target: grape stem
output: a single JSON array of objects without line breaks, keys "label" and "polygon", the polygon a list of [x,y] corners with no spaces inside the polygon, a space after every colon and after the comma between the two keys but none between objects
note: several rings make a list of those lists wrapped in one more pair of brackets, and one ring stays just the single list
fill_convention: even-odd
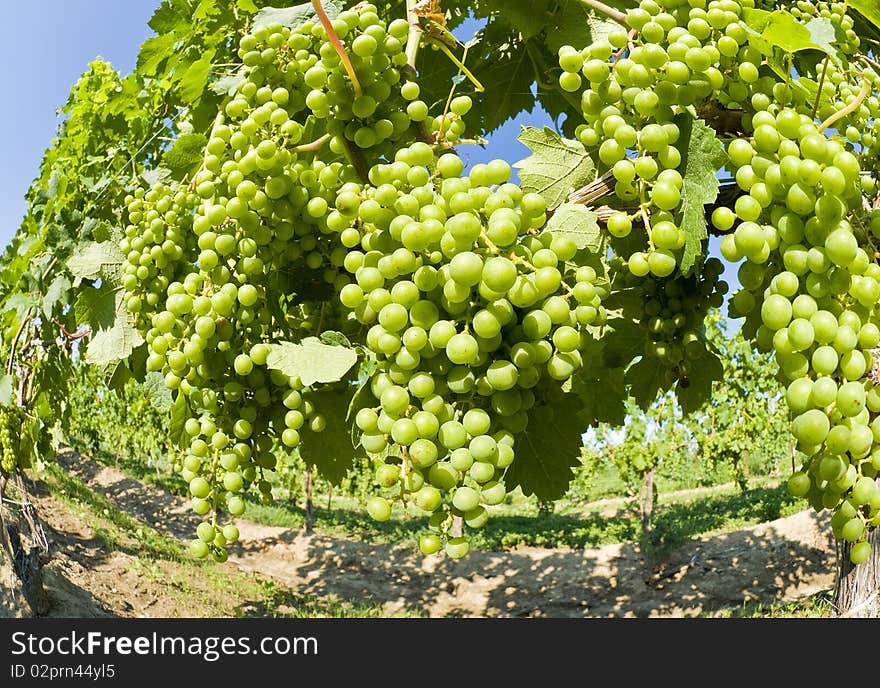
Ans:
[{"label": "grape stem", "polygon": [[348,75],[352,83],[356,97],[361,97],[363,93],[362,88],[346,50],[334,29],[331,21],[323,7],[320,0],[312,0],[312,4],[316,14],[325,30],[328,38],[339,56]]},{"label": "grape stem", "polygon": [[[408,77],[412,80],[417,77],[416,63],[421,41],[422,31],[419,25],[418,16],[415,10],[418,0],[406,0],[407,21],[409,26],[409,31],[405,51],[407,62],[405,68]],[[436,144],[436,138],[428,131],[425,121],[417,122],[416,130],[420,140],[431,145]]]},{"label": "grape stem", "polygon": [[626,14],[605,4],[599,0],[580,0],[581,3],[586,6],[596,10],[621,24],[626,25]]},{"label": "grape stem", "polygon": [[841,119],[842,119],[858,109],[870,93],[871,89],[871,82],[867,78],[863,76],[863,82],[861,91],[854,100],[845,107],[832,115],[818,126],[820,132]]},{"label": "grape stem", "polygon": [[[482,93],[485,89],[481,83],[470,71],[461,60],[459,60],[443,42],[437,41],[435,43],[446,55],[472,83],[476,91]],[[465,58],[467,53],[467,49],[465,46]]]},{"label": "grape stem", "polygon": [[342,141],[346,157],[355,169],[358,175],[364,183],[368,183],[369,174],[369,170],[365,161],[359,150],[343,135],[338,138]]},{"label": "grape stem", "polygon": [[826,56],[824,62],[819,84],[818,86],[816,99],[813,108],[811,115],[811,118],[815,118],[819,107],[822,92],[830,61],[830,56]]},{"label": "grape stem", "polygon": [[331,134],[327,133],[312,142],[298,146],[293,149],[296,152],[311,152],[319,150],[324,144],[332,138]]},{"label": "grape stem", "polygon": [[406,0],[406,9],[409,28],[405,52],[407,59],[407,66],[412,74],[415,75],[417,58],[418,53],[421,42],[422,31],[419,25],[418,16],[415,11],[416,0]]}]

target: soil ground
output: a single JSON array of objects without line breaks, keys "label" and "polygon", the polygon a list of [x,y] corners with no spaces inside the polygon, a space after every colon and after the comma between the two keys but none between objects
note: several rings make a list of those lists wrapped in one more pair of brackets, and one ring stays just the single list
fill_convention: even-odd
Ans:
[{"label": "soil ground", "polygon": [[[403,614],[436,617],[508,616],[581,617],[696,616],[753,603],[798,599],[829,588],[833,583],[834,548],[827,519],[808,511],[746,529],[696,539],[671,551],[662,562],[648,563],[636,544],[628,543],[581,550],[524,548],[503,552],[474,552],[459,562],[436,555],[424,557],[406,547],[366,543],[240,521],[241,541],[231,549],[227,564],[200,565],[181,559],[140,556],[136,541],[107,548],[109,526],[96,514],[42,490],[35,500],[46,525],[54,559],[44,570],[53,605],[50,616],[69,617],[117,616],[153,617],[237,616],[340,613],[346,616]],[[70,451],[58,456],[62,467],[133,519],[183,543],[190,539],[199,520],[183,499]],[[0,598],[0,616],[14,611],[14,603]]]}]

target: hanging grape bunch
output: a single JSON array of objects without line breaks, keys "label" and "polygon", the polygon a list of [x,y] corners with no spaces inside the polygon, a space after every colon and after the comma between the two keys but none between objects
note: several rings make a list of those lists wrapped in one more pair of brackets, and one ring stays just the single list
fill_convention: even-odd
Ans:
[{"label": "hanging grape bunch", "polygon": [[[860,45],[844,3],[796,2],[788,9],[798,21],[825,20],[844,38],[819,66],[820,82],[814,93],[784,75],[769,43],[763,51],[756,45],[752,2],[691,0],[686,2],[645,0],[623,18],[625,26],[585,48],[564,47],[559,52],[561,88],[581,95],[584,123],[578,128],[578,140],[593,150],[613,179],[613,191],[620,206],[635,205],[636,209],[615,211],[607,220],[607,232],[622,239],[643,232],[617,260],[629,270],[619,283],[628,286],[647,278],[644,322],[651,332],[674,333],[657,294],[676,297],[684,245],[681,154],[676,147],[682,112],[705,116],[732,110],[736,122],[724,138],[727,158],[720,171],[730,191],[710,214],[711,226],[722,236],[721,253],[726,260],[740,263],[738,275],[742,288],[732,297],[731,316],[747,318],[744,327],[764,351],[775,351],[792,418],[792,432],[808,461],[788,482],[793,494],[807,497],[815,510],[831,509],[834,534],[853,544],[851,560],[858,564],[870,555],[866,529],[880,525],[880,493],[874,480],[880,470],[880,397],[874,373],[880,331],[876,308],[880,295],[880,272],[873,243],[880,229],[877,211],[869,209],[877,191],[876,176],[864,171],[876,168],[880,78],[869,61],[853,59]],[[695,335],[689,330],[680,341],[653,343],[653,353],[678,361]],[[705,263],[703,280],[718,274],[719,266]],[[675,317],[681,321],[698,306],[693,302]],[[704,299],[711,294],[705,285],[698,290]]]}]

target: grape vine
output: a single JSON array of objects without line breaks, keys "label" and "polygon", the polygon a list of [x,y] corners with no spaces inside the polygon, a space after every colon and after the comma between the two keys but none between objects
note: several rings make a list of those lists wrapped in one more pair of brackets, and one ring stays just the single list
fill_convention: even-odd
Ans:
[{"label": "grape vine", "polygon": [[[99,64],[71,102],[72,113],[31,194],[28,220],[4,260],[4,343],[10,362],[24,355],[23,332],[66,342],[90,329],[83,356],[117,390],[135,376],[170,410],[169,440],[181,450],[178,464],[201,522],[191,548],[197,556],[225,560],[249,491],[271,500],[271,473],[305,464],[338,484],[356,460],[375,463],[375,489],[365,504],[375,520],[389,519],[395,506],[426,521],[420,550],[465,556],[469,529],[479,528],[513,488],[549,501],[566,493],[588,425],[622,425],[630,398],[645,411],[670,392],[677,410],[733,429],[713,395],[713,382],[736,373],[713,339],[713,312],[726,302],[725,264],[739,266],[729,311],[756,350],[774,354],[802,466],[795,466],[788,487],[818,510],[831,509],[833,528],[856,565],[871,557],[870,533],[880,524],[880,364],[877,156],[880,151],[880,67],[876,60],[880,18],[864,0],[757,3],[753,0],[540,0],[532,13],[497,11],[497,2],[362,3],[349,10],[334,0],[278,9],[247,0],[215,0],[203,21],[174,2],[161,5],[134,75],[123,80]],[[10,473],[18,423],[44,452],[50,427],[68,412],[51,387],[71,364],[41,353],[34,361],[61,361],[13,403],[20,376],[11,363],[1,384],[3,470]],[[560,122],[559,131],[524,127],[519,140],[532,152],[513,166],[502,158],[469,165],[471,147],[537,101]],[[461,44],[455,34],[470,10],[481,23],[476,42]],[[88,104],[96,88],[110,104],[102,110]],[[732,391],[728,403],[749,404],[745,394]],[[90,169],[97,150],[105,173]]]}]

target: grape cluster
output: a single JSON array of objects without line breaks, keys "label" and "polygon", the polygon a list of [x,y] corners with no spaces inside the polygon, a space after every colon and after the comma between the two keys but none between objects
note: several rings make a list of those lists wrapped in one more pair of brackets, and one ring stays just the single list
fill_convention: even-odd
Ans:
[{"label": "grape cluster", "polygon": [[[511,168],[502,160],[476,165],[465,175],[462,160],[452,152],[437,156],[428,144],[417,142],[398,151],[393,162],[376,164],[369,173],[369,184],[343,186],[335,206],[349,221],[338,237],[348,251],[342,265],[355,279],[338,293],[341,302],[367,330],[365,342],[382,366],[370,383],[375,405],[362,407],[355,418],[365,450],[384,459],[375,477],[386,493],[371,498],[367,508],[378,521],[390,518],[392,499],[404,498],[430,514],[433,530],[421,539],[422,552],[432,553],[444,545],[453,558],[467,553],[467,539],[449,535],[454,516],[460,516],[470,528],[486,523],[486,506],[498,504],[505,496],[504,471],[514,460],[515,436],[525,430],[533,407],[542,403],[545,384],[560,386],[581,367],[585,327],[605,321],[602,298],[607,295],[594,268],[573,263],[578,248],[565,236],[540,231],[546,221],[546,201],[538,194],[526,193],[510,182]],[[454,108],[460,112],[471,104],[464,98]]]},{"label": "grape cluster", "polygon": [[21,408],[13,406],[0,406],[0,468],[4,473],[9,474],[18,469],[26,469],[31,467],[32,463],[31,453],[26,450],[27,443],[22,441],[25,425],[29,421]]},{"label": "grape cluster", "polygon": [[[869,377],[880,335],[875,307],[880,299],[880,266],[869,258],[849,220],[862,206],[859,158],[841,142],[824,136],[809,117],[782,107],[775,116],[766,110],[755,113],[751,137],[734,139],[727,148],[738,186],[744,191],[733,207],[739,224],[722,242],[722,251],[729,260],[745,260],[738,271],[743,288],[732,301],[734,315],[760,315],[756,338],[763,350],[774,350],[788,388],[786,398],[793,417],[792,431],[808,461],[804,471],[796,472],[789,484],[793,493],[807,497],[816,509],[833,509],[832,525],[837,536],[854,543],[862,539],[867,526],[880,525],[880,493],[874,482],[880,468],[880,422],[873,422],[880,407],[880,392]],[[871,551],[867,541],[854,546],[851,557],[858,563]]]},{"label": "grape cluster", "polygon": [[621,201],[638,205],[636,212],[619,211],[608,219],[607,230],[614,237],[628,237],[635,223],[644,225],[646,248],[626,254],[632,274],[662,278],[672,275],[680,261],[686,237],[681,227],[682,186],[681,153],[676,144],[682,134],[676,116],[713,95],[731,80],[720,68],[724,60],[748,49],[746,31],[739,22],[742,6],[733,0],[712,1],[707,10],[677,2],[646,0],[626,14],[632,35],[622,26],[582,50],[566,45],[559,50],[560,86],[567,91],[581,91],[581,105],[584,121],[577,129],[578,140],[595,153],[602,167],[613,175],[615,196]]},{"label": "grape cluster", "polygon": [[351,143],[379,158],[407,134],[420,108],[410,86],[405,100],[398,67],[406,62],[400,41],[407,31],[406,21],[385,25],[368,5],[360,12],[343,12],[332,24],[337,35],[346,42],[362,93],[358,96],[322,25],[308,22],[293,30],[279,25],[259,27],[240,40],[243,79],[212,126],[201,167],[190,181],[139,189],[128,200],[129,224],[121,246],[126,256],[123,279],[127,304],[148,343],[147,370],[162,373],[166,386],[186,398],[182,475],[189,483],[194,511],[211,518],[200,526],[192,550],[198,555],[225,559],[225,542],[235,541],[234,527],[217,524],[218,510],[237,516],[245,511],[244,491],[254,486],[263,500],[271,499],[271,485],[264,473],[275,468],[279,456],[298,447],[301,431],[322,432],[327,425],[302,382],[266,368],[269,343],[278,339],[295,342],[321,331],[339,309],[327,300],[350,282],[340,270],[347,251],[335,240],[334,229],[344,217],[336,208],[341,187],[357,178]]},{"label": "grape cluster", "polygon": [[[775,350],[793,419],[792,431],[808,461],[789,481],[793,493],[807,496],[816,509],[834,509],[832,524],[835,534],[853,543],[851,558],[858,564],[870,555],[865,529],[880,525],[880,491],[874,482],[880,468],[880,390],[875,390],[880,324],[875,311],[880,298],[880,272],[873,244],[880,222],[864,208],[877,191],[876,168],[880,127],[879,77],[875,71],[846,63],[861,44],[843,2],[795,2],[787,9],[804,24],[816,18],[829,21],[842,39],[835,43],[838,57],[818,64],[815,92],[778,76],[767,64],[773,58],[753,45],[743,10],[756,6],[752,0],[645,0],[625,14],[627,26],[581,50],[566,46],[559,50],[561,88],[580,93],[584,120],[576,135],[613,179],[616,211],[606,221],[619,269],[611,287],[638,288],[643,297],[624,314],[648,327],[650,338],[645,354],[675,366],[699,340],[700,304],[719,300],[727,286],[712,287],[720,268],[707,260],[701,283],[689,282],[677,272],[685,237],[681,231],[681,156],[675,145],[680,136],[679,117],[696,115],[733,123],[725,137],[729,172],[736,187],[732,201],[719,202],[710,215],[711,225],[723,237],[720,249],[725,260],[741,263],[738,275],[742,288],[732,299],[731,316],[747,317],[746,328],[764,351]],[[645,236],[632,240],[637,224]],[[671,369],[669,379],[688,372]]]},{"label": "grape cluster", "polygon": [[626,268],[618,269],[612,284],[612,290],[628,290],[632,296],[623,302],[623,316],[640,324],[647,332],[644,354],[662,366],[665,374],[665,384],[671,385],[677,381],[687,387],[692,369],[707,352],[702,323],[710,309],[720,307],[728,288],[726,283],[719,279],[724,265],[716,258],[711,258],[705,262],[701,275],[686,277],[680,275],[664,278],[645,276],[635,276]]}]

